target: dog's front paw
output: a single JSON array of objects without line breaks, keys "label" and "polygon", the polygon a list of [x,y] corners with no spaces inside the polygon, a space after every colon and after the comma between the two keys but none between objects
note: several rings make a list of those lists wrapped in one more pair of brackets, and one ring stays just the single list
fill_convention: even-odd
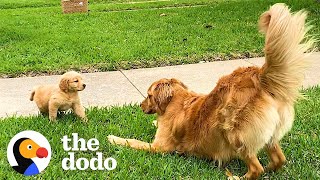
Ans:
[{"label": "dog's front paw", "polygon": [[107,137],[109,142],[113,144],[122,145],[127,145],[127,141],[125,139],[112,135],[110,135]]},{"label": "dog's front paw", "polygon": [[49,118],[50,122],[52,123],[56,123],[57,122],[56,118]]}]

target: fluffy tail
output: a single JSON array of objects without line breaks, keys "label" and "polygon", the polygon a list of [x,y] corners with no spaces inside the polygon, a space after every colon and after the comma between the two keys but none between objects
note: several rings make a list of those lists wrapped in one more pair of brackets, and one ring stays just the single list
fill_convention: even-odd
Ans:
[{"label": "fluffy tail", "polygon": [[32,90],[30,97],[30,101],[34,101],[33,100],[35,94],[35,90]]},{"label": "fluffy tail", "polygon": [[306,34],[310,27],[310,26],[305,25],[305,20],[307,15],[306,12],[302,11],[292,14],[285,4],[275,4],[267,11],[261,15],[259,22],[260,31],[265,34],[265,62],[261,72],[261,79],[262,87],[276,98],[288,102],[295,102],[299,96],[300,98],[299,88],[302,84],[307,63],[306,59],[308,54],[304,53],[308,51],[312,48],[314,40],[310,38],[306,40]]}]

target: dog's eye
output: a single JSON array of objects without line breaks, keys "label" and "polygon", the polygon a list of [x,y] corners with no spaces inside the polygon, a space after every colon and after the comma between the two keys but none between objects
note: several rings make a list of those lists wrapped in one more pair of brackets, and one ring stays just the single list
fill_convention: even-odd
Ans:
[{"label": "dog's eye", "polygon": [[73,81],[76,82],[78,82],[78,80]]}]

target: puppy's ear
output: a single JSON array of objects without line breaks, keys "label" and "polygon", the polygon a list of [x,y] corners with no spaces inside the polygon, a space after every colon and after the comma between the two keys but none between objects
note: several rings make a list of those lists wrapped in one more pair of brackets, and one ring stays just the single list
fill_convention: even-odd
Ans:
[{"label": "puppy's ear", "polygon": [[59,87],[62,91],[67,92],[68,91],[69,81],[67,78],[62,78],[60,82]]},{"label": "puppy's ear", "polygon": [[181,86],[185,89],[188,89],[188,87],[183,83],[179,80],[174,78],[172,78],[171,81],[173,83],[179,84]]},{"label": "puppy's ear", "polygon": [[173,94],[172,84],[169,82],[164,82],[157,84],[157,85],[154,90],[154,97],[156,104],[157,102],[158,107],[163,114],[165,110],[170,101],[171,101]]}]

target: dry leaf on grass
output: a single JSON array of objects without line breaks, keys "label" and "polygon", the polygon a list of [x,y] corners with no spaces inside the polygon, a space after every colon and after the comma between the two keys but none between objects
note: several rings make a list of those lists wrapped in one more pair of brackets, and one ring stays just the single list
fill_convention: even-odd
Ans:
[{"label": "dry leaf on grass", "polygon": [[227,180],[239,180],[241,179],[237,176],[233,176],[233,175],[226,167],[226,173],[224,173],[228,176]]}]

